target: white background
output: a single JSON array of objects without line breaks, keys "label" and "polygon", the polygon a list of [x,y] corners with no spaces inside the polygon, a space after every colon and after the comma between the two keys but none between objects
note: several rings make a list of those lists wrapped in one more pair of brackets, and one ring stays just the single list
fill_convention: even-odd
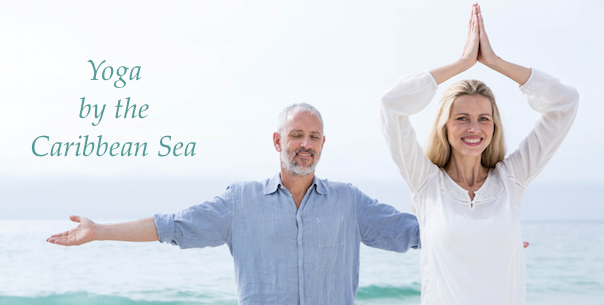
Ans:
[{"label": "white background", "polygon": [[[0,219],[65,218],[69,214],[116,219],[148,216],[152,213],[175,211],[218,194],[234,180],[262,180],[279,172],[278,154],[271,143],[278,113],[290,103],[308,102],[322,111],[327,139],[317,173],[318,177],[354,183],[370,195],[409,212],[409,195],[389,156],[380,130],[378,112],[379,97],[402,75],[437,67],[457,59],[462,52],[471,1],[255,1],[180,1],[176,2],[106,1],[99,3],[72,1],[1,1],[0,6]],[[557,219],[602,219],[604,214],[603,135],[602,71],[604,67],[604,4],[599,1],[546,0],[542,1],[481,1],[488,34],[496,54],[509,61],[540,69],[579,89],[581,102],[576,122],[563,145],[526,195],[524,214],[528,220]],[[525,103],[514,82],[479,64],[440,86],[437,98],[452,81],[469,78],[482,79],[494,90],[502,114],[509,154],[532,128],[536,114]],[[93,141],[100,134],[106,142],[148,142],[148,157],[73,156],[37,157],[32,153],[32,141],[41,134],[51,137],[46,149],[54,142],[78,142],[78,136],[88,135]],[[93,70],[88,60],[117,68],[141,66],[140,78],[119,89],[112,86],[114,81],[92,80]],[[196,142],[195,157],[158,157],[160,137],[171,135],[171,144]],[[115,119],[116,101],[128,97],[137,105],[149,104],[146,119]],[[97,120],[78,118],[82,96],[88,104],[107,104],[104,116],[98,127],[90,125]],[[436,100],[426,110],[411,119],[422,142],[435,112]]]}]

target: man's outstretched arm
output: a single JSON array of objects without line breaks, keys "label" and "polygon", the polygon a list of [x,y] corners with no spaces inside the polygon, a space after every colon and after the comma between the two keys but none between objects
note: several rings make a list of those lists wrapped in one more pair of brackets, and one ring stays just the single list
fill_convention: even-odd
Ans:
[{"label": "man's outstretched arm", "polygon": [[98,224],[85,217],[75,216],[70,216],[71,220],[80,224],[75,228],[58,234],[53,235],[47,239],[47,242],[65,246],[81,245],[96,240],[110,240],[135,242],[158,241],[158,237],[155,222],[153,217],[151,217],[135,221],[115,224]]}]

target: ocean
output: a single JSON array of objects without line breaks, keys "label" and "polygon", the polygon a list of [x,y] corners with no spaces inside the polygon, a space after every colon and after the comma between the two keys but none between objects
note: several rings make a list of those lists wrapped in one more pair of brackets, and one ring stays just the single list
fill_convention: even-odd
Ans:
[{"label": "ocean", "polygon": [[[0,305],[39,304],[115,304],[150,305],[237,304],[237,299],[232,260],[227,247],[182,250],[177,247],[157,242],[147,243],[95,242],[78,247],[63,247],[46,243],[45,239],[52,234],[66,230],[74,226],[68,220],[62,221],[38,220],[34,221],[14,220],[0,220],[0,301]],[[524,240],[531,243],[526,251],[527,263],[527,304],[604,304],[604,222],[527,222],[523,223]],[[360,285],[355,304],[420,304],[419,249],[400,254],[362,246],[361,253]]]}]

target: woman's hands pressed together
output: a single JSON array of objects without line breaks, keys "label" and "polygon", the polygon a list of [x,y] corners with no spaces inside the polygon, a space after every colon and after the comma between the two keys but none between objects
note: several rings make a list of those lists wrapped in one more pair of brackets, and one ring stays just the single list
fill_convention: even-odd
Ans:
[{"label": "woman's hands pressed together", "polygon": [[493,50],[486,32],[480,6],[476,2],[472,7],[471,17],[468,23],[468,32],[462,54],[459,60],[447,65],[429,71],[438,85],[458,74],[472,67],[477,61],[492,69],[505,75],[519,84],[522,85],[527,81],[531,74],[531,70],[525,67],[508,62],[497,56]]},{"label": "woman's hands pressed together", "polygon": [[467,69],[473,66],[477,62],[479,54],[480,43],[479,22],[477,13],[478,11],[478,4],[473,4],[470,19],[468,23],[468,31],[467,35],[466,40],[460,61],[467,65]]},{"label": "woman's hands pressed together", "polygon": [[476,12],[476,18],[478,22],[479,34],[479,44],[478,61],[487,66],[492,68],[495,64],[498,59],[491,46],[487,35],[485,30],[484,23],[479,4],[474,4],[474,9],[472,10]]}]

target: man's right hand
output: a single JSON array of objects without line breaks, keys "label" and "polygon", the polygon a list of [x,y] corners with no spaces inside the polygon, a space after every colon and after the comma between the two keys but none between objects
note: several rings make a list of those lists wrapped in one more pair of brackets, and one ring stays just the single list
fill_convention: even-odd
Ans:
[{"label": "man's right hand", "polygon": [[76,228],[57,234],[53,235],[47,239],[47,242],[60,245],[66,246],[81,245],[89,242],[94,240],[94,228],[96,224],[88,218],[84,217],[76,216],[73,215],[69,218],[74,222],[78,222],[79,224]]}]

